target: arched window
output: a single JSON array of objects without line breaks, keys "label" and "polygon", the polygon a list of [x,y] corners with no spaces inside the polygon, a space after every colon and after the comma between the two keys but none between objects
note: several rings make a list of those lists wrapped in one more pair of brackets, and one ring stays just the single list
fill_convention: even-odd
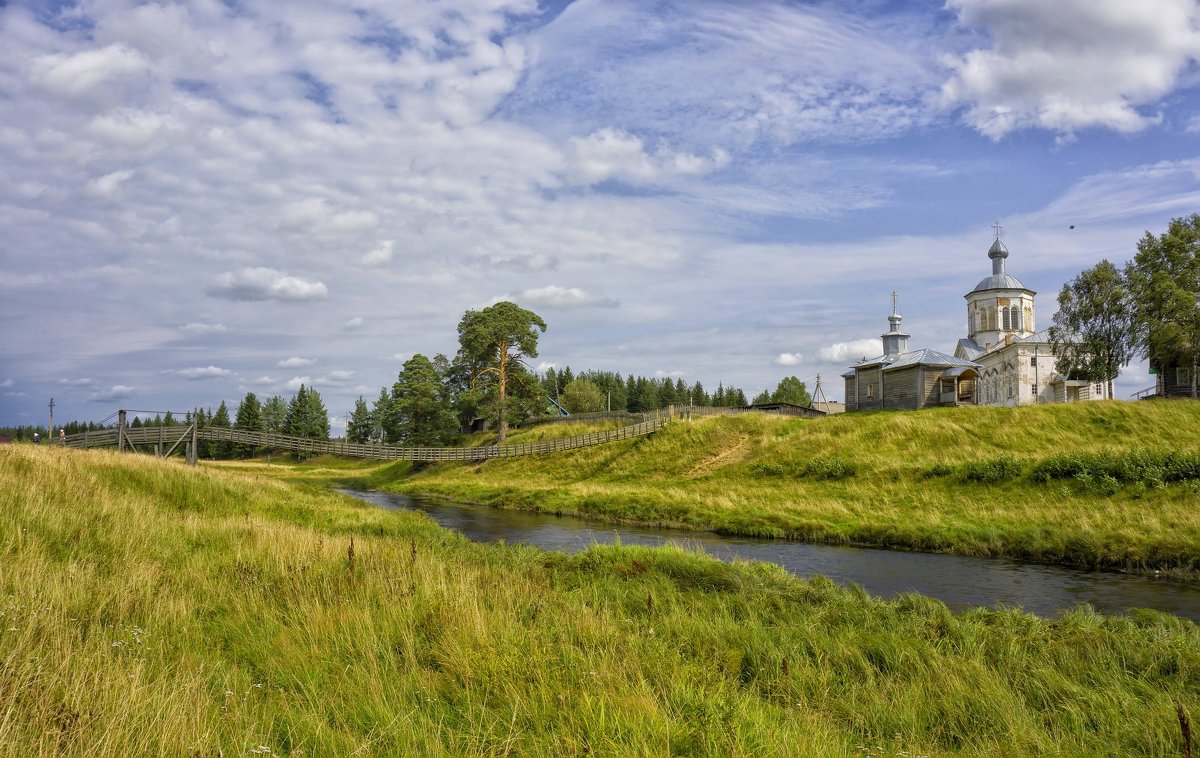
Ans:
[{"label": "arched window", "polygon": [[1002,325],[1002,329],[1006,331],[1010,329],[1010,310],[1006,307],[1001,307]]}]

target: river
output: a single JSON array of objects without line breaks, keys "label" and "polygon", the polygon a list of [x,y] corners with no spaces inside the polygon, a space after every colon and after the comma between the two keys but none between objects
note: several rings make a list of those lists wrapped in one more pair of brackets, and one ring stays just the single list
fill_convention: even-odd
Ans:
[{"label": "river", "polygon": [[856,583],[874,595],[890,598],[904,592],[917,592],[944,602],[951,610],[1003,606],[1019,607],[1045,618],[1086,602],[1102,613],[1119,614],[1132,607],[1151,608],[1200,622],[1200,584],[1152,576],[1105,571],[1092,571],[987,558],[811,544],[793,541],[730,537],[701,532],[605,525],[577,518],[417,498],[378,491],[339,490],[381,508],[421,511],[445,527],[459,532],[475,541],[517,543],[568,553],[582,550],[593,544],[658,545],[673,543],[698,549],[723,561],[737,558],[774,563],[801,577],[819,573],[841,584]]}]

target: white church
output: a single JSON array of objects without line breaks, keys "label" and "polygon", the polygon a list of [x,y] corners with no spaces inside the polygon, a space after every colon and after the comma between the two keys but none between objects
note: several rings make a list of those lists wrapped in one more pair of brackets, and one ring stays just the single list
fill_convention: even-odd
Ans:
[{"label": "white church", "polygon": [[965,297],[967,304],[967,337],[958,341],[954,356],[980,365],[976,389],[975,404],[1013,406],[1040,403],[1057,403],[1107,399],[1106,385],[1071,379],[1058,373],[1047,329],[1037,330],[1036,323],[1035,293],[1006,271],[1006,263],[1009,253],[1000,237],[1000,229],[997,224],[995,239],[988,252],[992,265],[992,273],[980,281]]}]

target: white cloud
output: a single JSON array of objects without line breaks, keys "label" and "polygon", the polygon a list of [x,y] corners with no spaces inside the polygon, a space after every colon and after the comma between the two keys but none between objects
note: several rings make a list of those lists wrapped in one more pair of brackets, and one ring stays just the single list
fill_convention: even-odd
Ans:
[{"label": "white cloud", "polygon": [[212,365],[205,367],[193,367],[178,370],[174,372],[176,375],[189,380],[195,380],[224,377],[230,376],[232,371]]},{"label": "white cloud", "polygon": [[799,365],[802,361],[802,355],[799,353],[785,353],[787,352],[778,354],[774,362],[778,365],[783,366],[792,366]]},{"label": "white cloud", "polygon": [[725,151],[716,147],[709,158],[676,151],[663,147],[651,154],[646,151],[642,139],[619,129],[609,127],[598,130],[585,138],[573,138],[568,141],[566,178],[573,185],[592,185],[611,178],[635,184],[651,184],[676,176],[699,176],[723,167],[729,162],[729,154]]},{"label": "white cloud", "polygon": [[259,301],[268,300],[291,301],[305,301],[323,299],[329,294],[325,283],[311,281],[287,275],[276,270],[262,267],[241,269],[221,274],[207,291],[210,296],[239,301]]},{"label": "white cloud", "polygon": [[297,356],[294,356],[278,361],[277,366],[285,368],[297,368],[311,365],[317,362],[316,360]]},{"label": "white cloud", "polygon": [[860,339],[847,342],[839,342],[819,349],[820,358],[828,363],[845,364],[853,363],[864,357],[873,357],[882,353],[882,345],[879,339]]},{"label": "white cloud", "polygon": [[1153,104],[1173,89],[1181,76],[1200,58],[1200,6],[1193,0],[1073,0],[949,0],[946,6],[956,12],[961,25],[987,30],[993,46],[969,51],[965,56],[946,60],[954,73],[941,90],[947,103],[967,105],[966,122],[994,140],[1016,130],[1038,127],[1069,135],[1086,127],[1101,127],[1129,133],[1161,121],[1160,113],[1143,113],[1138,107]]},{"label": "white cloud", "polygon": [[360,316],[349,319],[345,324],[344,328],[351,330],[359,328],[364,324],[364,319]]},{"label": "white cloud", "polygon": [[270,385],[275,383],[275,379],[267,375],[263,375],[248,381],[248,384],[259,386]]},{"label": "white cloud", "polygon": [[115,197],[121,185],[134,174],[129,170],[120,170],[100,177],[88,183],[87,190],[93,195],[100,198],[109,199]]},{"label": "white cloud", "polygon": [[60,379],[56,382],[60,385],[70,387],[87,387],[95,384],[95,380],[91,378],[77,378],[75,379]]},{"label": "white cloud", "polygon": [[335,369],[337,370],[332,370],[320,381],[325,382],[342,382],[352,377],[355,372],[349,370]]},{"label": "white cloud", "polygon": [[16,385],[15,384],[14,380],[10,378],[0,381],[0,388],[10,388]]},{"label": "white cloud", "polygon": [[34,79],[47,90],[60,96],[73,98],[89,94],[109,80],[124,77],[141,71],[147,67],[147,61],[141,53],[122,44],[112,44],[102,48],[83,51],[73,55],[58,54],[42,56],[34,59],[31,64]]},{"label": "white cloud", "polygon": [[544,287],[528,289],[516,295],[507,295],[496,298],[496,300],[514,300],[524,305],[532,307],[565,308],[600,307],[613,308],[618,306],[619,302],[613,299],[589,293],[581,289],[572,287],[568,288],[555,285],[549,285]]},{"label": "white cloud", "polygon": [[229,331],[225,325],[217,323],[213,324],[208,324],[200,322],[192,322],[180,326],[178,330],[193,334],[210,334],[225,333]]},{"label": "white cloud", "polygon": [[536,365],[535,370],[538,373],[545,373],[549,369],[558,367],[556,363],[547,361],[541,361]]},{"label": "white cloud", "polygon": [[297,376],[288,380],[285,385],[287,389],[294,391],[299,389],[301,385],[311,386],[312,382],[310,377],[306,376]]},{"label": "white cloud", "polygon": [[136,392],[134,387],[118,384],[105,391],[101,391],[91,394],[87,399],[92,402],[113,402],[130,398]]},{"label": "white cloud", "polygon": [[23,392],[15,392],[9,391],[11,392],[5,392],[4,395],[6,397],[25,397],[27,393]]},{"label": "white cloud", "polygon": [[362,256],[360,260],[363,266],[374,267],[382,266],[391,262],[394,256],[394,242],[390,240],[386,240],[381,242],[374,248]]}]

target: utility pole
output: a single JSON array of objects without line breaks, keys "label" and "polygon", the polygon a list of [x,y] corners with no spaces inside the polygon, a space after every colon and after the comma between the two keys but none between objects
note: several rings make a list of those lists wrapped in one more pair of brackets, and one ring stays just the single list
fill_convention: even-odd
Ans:
[{"label": "utility pole", "polygon": [[53,398],[51,397],[49,401],[49,424],[47,436],[47,442],[49,443],[53,438],[53,431],[54,425],[53,418],[53,414],[55,403]]}]

